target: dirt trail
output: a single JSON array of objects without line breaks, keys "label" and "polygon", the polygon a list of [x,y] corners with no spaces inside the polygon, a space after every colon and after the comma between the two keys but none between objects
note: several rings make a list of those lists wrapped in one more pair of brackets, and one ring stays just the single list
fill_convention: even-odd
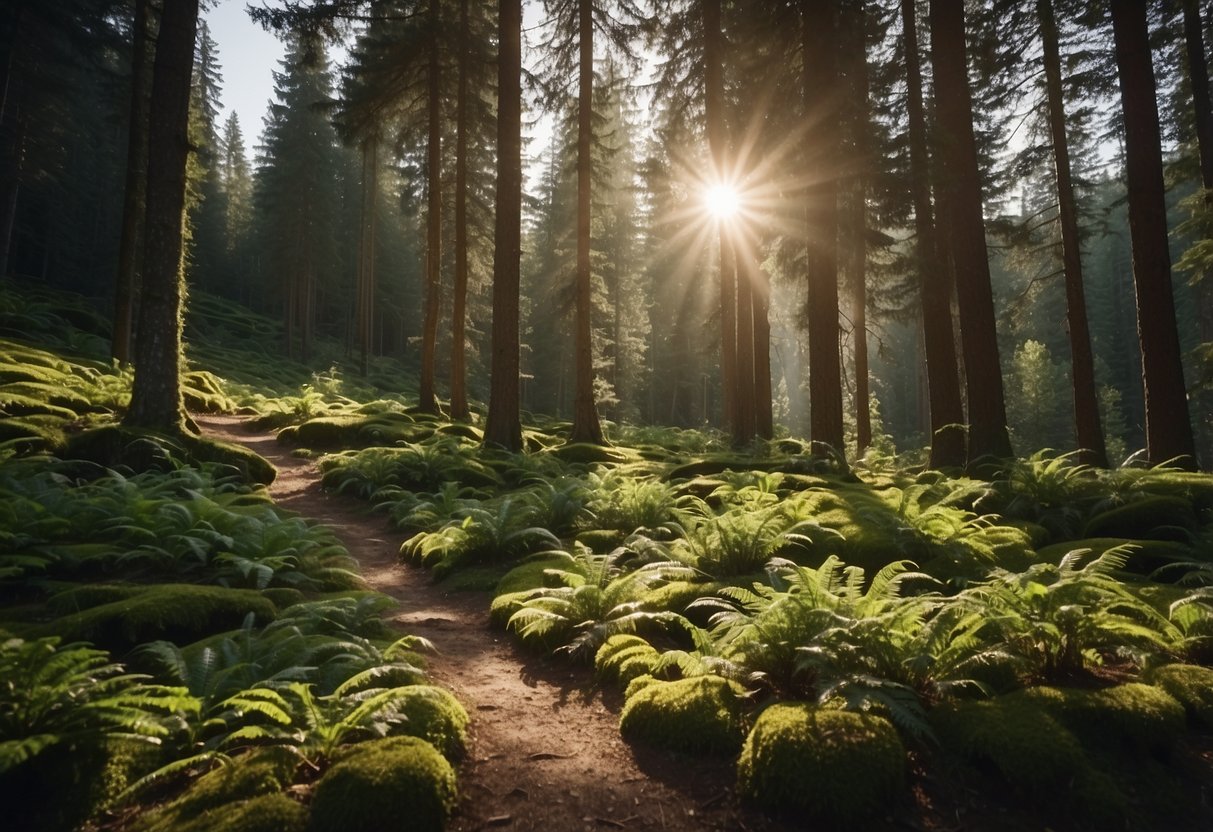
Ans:
[{"label": "dirt trail", "polygon": [[786,827],[739,806],[731,790],[734,769],[729,761],[705,760],[657,752],[624,744],[617,729],[619,694],[596,690],[591,672],[520,651],[506,634],[489,628],[487,593],[447,592],[431,583],[426,572],[396,560],[402,537],[380,516],[367,513],[365,503],[321,491],[315,462],[294,457],[269,434],[248,434],[237,417],[207,416],[196,419],[209,435],[250,447],[276,465],[280,474],[269,491],[278,504],[333,528],[359,563],[373,588],[399,599],[401,607],[392,620],[404,631],[430,639],[439,651],[429,662],[432,678],[455,693],[472,716],[470,750],[459,769],[460,803],[448,828],[455,831],[494,828],[528,830],[778,830]]}]

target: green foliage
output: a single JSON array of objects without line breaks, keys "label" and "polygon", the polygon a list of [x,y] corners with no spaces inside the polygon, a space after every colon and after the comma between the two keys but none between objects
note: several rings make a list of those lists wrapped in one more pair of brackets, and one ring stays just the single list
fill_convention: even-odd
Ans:
[{"label": "green foliage", "polygon": [[725,754],[735,753],[741,744],[744,733],[744,713],[741,689],[734,684],[715,676],[700,676],[668,682],[657,682],[630,692],[620,718],[620,729],[625,739],[670,750]]},{"label": "green foliage", "polygon": [[388,487],[430,493],[439,492],[449,481],[476,488],[500,485],[499,477],[475,456],[475,445],[455,437],[448,436],[398,448],[374,447],[332,455],[321,459],[324,486],[345,493],[353,493],[366,499],[375,496],[378,501],[389,499],[392,493],[377,493]]},{"label": "green foliage", "polygon": [[1038,564],[1021,573],[1000,572],[989,583],[964,592],[962,602],[986,617],[989,634],[1022,661],[1028,676],[1046,680],[1056,680],[1076,675],[1085,668],[1100,664],[1109,655],[1143,664],[1148,657],[1167,651],[1179,641],[1179,633],[1164,616],[1130,591],[1115,575],[1126,563],[1127,553],[1124,549],[1110,549],[1092,558],[1086,550],[1075,550],[1063,557],[1059,565]]},{"label": "green foliage", "polygon": [[10,771],[54,748],[96,747],[108,737],[142,738],[155,743],[167,736],[182,717],[198,712],[198,703],[185,689],[151,684],[146,676],[129,674],[103,652],[78,644],[60,644],[56,637],[27,641],[9,638],[0,647],[0,775]]},{"label": "green foliage", "polygon": [[311,806],[310,832],[341,832],[345,830],[375,828],[386,818],[407,819],[409,828],[424,832],[443,829],[456,800],[455,775],[449,764],[428,742],[410,737],[397,737],[362,744],[353,752],[332,767],[317,783]]},{"label": "green foliage", "polygon": [[592,495],[587,506],[596,528],[617,530],[629,534],[638,530],[656,528],[675,520],[678,500],[673,486],[658,479],[634,475],[625,468],[616,468],[588,475],[588,481]]},{"label": "green foliage", "polygon": [[548,530],[535,524],[539,510],[527,500],[507,495],[494,505],[486,504],[461,511],[462,518],[448,523],[436,531],[419,533],[402,543],[401,552],[403,557],[434,570],[437,577],[463,564],[489,562],[508,562],[544,548],[559,548],[561,542]]},{"label": "green foliage", "polygon": [[771,706],[760,714],[744,744],[738,763],[738,788],[742,795],[762,806],[788,812],[831,827],[845,828],[886,809],[899,797],[906,765],[905,752],[894,726],[877,716],[814,707],[800,703],[784,703]]}]

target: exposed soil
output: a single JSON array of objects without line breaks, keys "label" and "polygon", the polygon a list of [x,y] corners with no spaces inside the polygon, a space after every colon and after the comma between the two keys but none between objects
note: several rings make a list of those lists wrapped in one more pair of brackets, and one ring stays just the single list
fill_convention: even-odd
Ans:
[{"label": "exposed soil", "polygon": [[273,463],[280,473],[269,491],[278,504],[331,527],[358,561],[370,586],[399,600],[401,609],[390,620],[403,631],[430,639],[438,649],[428,664],[433,679],[454,692],[472,716],[470,751],[459,768],[460,802],[448,827],[454,831],[493,828],[528,830],[781,830],[791,828],[741,806],[731,788],[734,776],[732,762],[668,754],[626,744],[618,732],[619,693],[597,688],[591,671],[520,650],[506,634],[489,628],[487,592],[447,592],[420,569],[397,560],[403,538],[380,516],[368,513],[365,503],[321,491],[315,462],[295,457],[270,434],[247,433],[236,416],[199,416],[195,420],[212,437],[246,445]]}]

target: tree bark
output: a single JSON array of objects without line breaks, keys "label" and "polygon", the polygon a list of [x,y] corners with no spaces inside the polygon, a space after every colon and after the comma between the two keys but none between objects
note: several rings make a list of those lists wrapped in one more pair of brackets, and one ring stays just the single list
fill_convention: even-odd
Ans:
[{"label": "tree bark", "polygon": [[834,4],[802,0],[804,117],[805,121],[805,155],[802,162],[814,183],[807,190],[807,313],[809,340],[810,439],[830,446],[841,455],[845,450],[843,417],[838,290],[838,246],[837,173],[840,154],[836,89],[838,83],[836,26]]},{"label": "tree bark", "polygon": [[939,187],[943,209],[942,224],[947,230],[958,303],[969,416],[968,461],[970,465],[984,458],[1007,459],[1013,454],[1006,423],[1004,395],[996,331],[994,306],[985,236],[978,156],[972,121],[972,104],[967,72],[963,0],[930,0],[931,49],[935,76],[935,97],[939,136]]},{"label": "tree bark", "polygon": [[485,432],[485,443],[516,451],[523,449],[519,413],[519,321],[521,182],[521,40],[522,0],[499,0],[498,110],[497,121],[497,175],[495,203],[494,265],[490,397]]},{"label": "tree bark", "polygon": [[455,176],[455,268],[452,309],[452,343],[450,397],[450,415],[453,420],[465,421],[470,417],[466,388],[466,310],[468,287],[467,179],[467,151],[469,72],[469,0],[460,0],[459,15],[460,36],[458,40],[458,77],[456,129]]},{"label": "tree bark", "polygon": [[435,391],[436,350],[441,300],[441,205],[442,201],[441,98],[440,75],[439,0],[429,0],[430,37],[427,76],[427,106],[428,128],[427,153],[427,225],[425,306],[422,336],[422,350],[419,386],[419,407],[422,412],[436,413],[438,408]]},{"label": "tree bark", "polygon": [[143,284],[138,330],[140,334],[135,346],[135,373],[130,404],[124,424],[180,433],[185,425],[180,383],[182,297],[182,228],[186,181],[186,165],[190,147],[188,128],[190,88],[198,14],[198,0],[181,0],[165,4],[158,35],[151,90]]},{"label": "tree bark", "polygon": [[123,209],[115,290],[115,303],[111,350],[112,357],[122,365],[130,364],[132,350],[134,305],[139,283],[140,267],[138,256],[142,230],[146,185],[148,142],[148,87],[150,66],[148,46],[148,0],[136,0],[133,21],[131,93],[129,109],[129,128]]},{"label": "tree bark", "polygon": [[847,49],[850,61],[851,83],[849,87],[851,98],[852,149],[855,173],[851,181],[851,197],[849,205],[850,249],[849,278],[851,282],[851,304],[855,384],[856,455],[862,457],[872,440],[868,346],[866,334],[867,198],[867,178],[865,173],[869,168],[869,81],[866,48],[866,17],[862,3],[847,8]]},{"label": "tree bark", "polygon": [[579,68],[577,182],[577,231],[575,329],[575,386],[573,420],[570,441],[605,444],[594,398],[594,380],[592,334],[592,280],[590,259],[593,104],[593,35],[592,0],[579,0]]},{"label": "tree bark", "polygon": [[1049,120],[1056,172],[1063,265],[1067,305],[1067,318],[1072,368],[1071,374],[1075,427],[1081,462],[1107,468],[1108,462],[1096,391],[1093,356],[1086,310],[1077,209],[1072,183],[1063,94],[1058,33],[1052,0],[1037,0],[1037,10],[1041,28]]},{"label": "tree bark", "polygon": [[358,275],[358,299],[357,326],[359,346],[359,367],[361,376],[365,378],[368,374],[370,357],[373,352],[374,339],[375,291],[375,239],[377,216],[377,157],[378,139],[373,136],[364,140],[362,148],[363,174],[363,196],[361,242]]},{"label": "tree bark", "polygon": [[1125,147],[1130,229],[1145,400],[1147,453],[1152,464],[1173,460],[1184,468],[1196,467],[1193,437],[1189,418],[1172,288],[1158,111],[1145,5],[1137,0],[1111,0],[1110,5],[1125,127]]},{"label": "tree bark", "polygon": [[[723,55],[721,20],[721,0],[703,0],[702,8],[704,35],[705,125],[712,164],[713,185],[727,185],[731,178],[727,166],[727,139],[724,120]],[[734,259],[726,233],[721,229],[719,235],[719,286],[720,354],[722,405],[722,428],[732,430],[736,422],[739,405],[736,389],[737,361],[736,322],[736,275]]]},{"label": "tree bark", "polygon": [[753,271],[751,281],[753,289],[754,353],[754,403],[757,437],[769,440],[774,436],[770,352],[770,323],[769,319],[770,279],[755,256],[749,264]]},{"label": "tree bark", "polygon": [[734,236],[733,257],[737,285],[736,290],[736,374],[735,381],[736,407],[733,428],[733,440],[736,445],[746,445],[756,436],[755,342],[754,311],[754,262],[756,255],[753,243],[739,227],[730,229]]},{"label": "tree bark", "polygon": [[[1211,100],[1208,72],[1203,38],[1204,26],[1197,0],[1183,0],[1183,18],[1190,83],[1192,89],[1202,185],[1207,190],[1213,190],[1213,104]],[[1213,194],[1206,194],[1206,201],[1213,201]]]}]

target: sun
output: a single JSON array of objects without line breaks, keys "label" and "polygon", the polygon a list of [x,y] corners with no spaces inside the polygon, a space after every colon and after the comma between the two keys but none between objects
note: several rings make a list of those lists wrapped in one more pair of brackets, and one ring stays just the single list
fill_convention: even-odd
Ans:
[{"label": "sun", "polygon": [[720,220],[730,219],[740,210],[740,196],[734,188],[726,184],[716,184],[705,189],[704,196],[704,202],[707,209],[710,214]]}]

